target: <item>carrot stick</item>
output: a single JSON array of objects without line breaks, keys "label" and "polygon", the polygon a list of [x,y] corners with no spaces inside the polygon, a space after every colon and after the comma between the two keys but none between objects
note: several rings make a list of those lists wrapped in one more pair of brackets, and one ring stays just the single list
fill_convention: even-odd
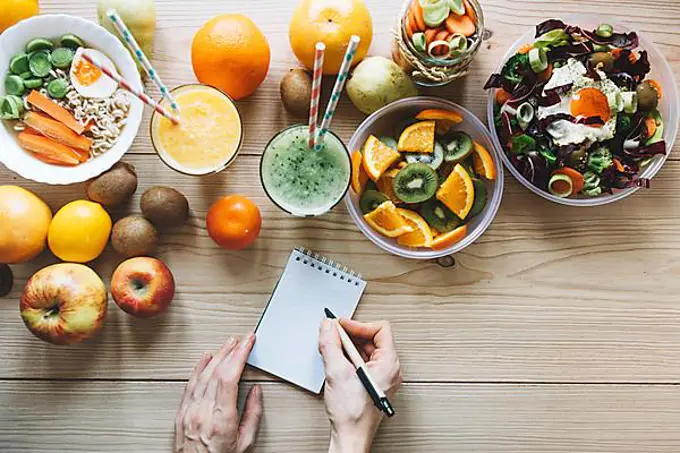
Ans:
[{"label": "carrot stick", "polygon": [[[449,36],[452,34],[447,30],[442,30],[435,35],[434,40],[435,41],[447,41]],[[439,46],[434,48],[433,50],[433,54],[438,56],[442,56],[446,53],[447,49],[443,46]]]},{"label": "carrot stick", "polygon": [[468,37],[472,36],[476,31],[476,26],[470,17],[466,16],[458,16],[454,14],[450,14],[446,21],[446,27],[450,33],[458,33]]},{"label": "carrot stick", "polygon": [[47,137],[34,135],[20,132],[17,137],[20,146],[34,154],[39,156],[40,159],[49,163],[57,163],[68,166],[76,166],[84,161],[79,153],[72,149],[56,142]]},{"label": "carrot stick", "polygon": [[624,172],[625,170],[624,166],[623,165],[618,159],[614,158],[613,161],[614,164],[618,172]]},{"label": "carrot stick", "polygon": [[52,119],[46,116],[36,112],[28,112],[24,119],[24,123],[30,127],[38,131],[42,134],[60,143],[69,147],[88,152],[92,144],[92,140],[86,137],[77,134],[60,122]]},{"label": "carrot stick", "polygon": [[417,28],[417,31],[424,31],[427,27],[424,21],[424,12],[421,5],[419,0],[413,0],[410,8],[414,17]]},{"label": "carrot stick", "polygon": [[468,0],[464,0],[464,3],[466,11],[466,15],[475,23],[477,22],[477,16],[475,11],[471,4],[470,4]]},{"label": "carrot stick", "polygon": [[407,34],[410,40],[412,38],[416,31],[415,30],[416,25],[415,24],[415,20],[413,16],[413,14],[410,9],[407,14],[406,22]]},{"label": "carrot stick", "polygon": [[68,111],[37,91],[33,90],[26,98],[29,103],[63,124],[70,129],[79,135],[82,135],[86,128],[72,116]]},{"label": "carrot stick", "polygon": [[439,28],[429,28],[424,32],[425,34],[426,42],[426,46],[429,46],[434,40],[435,35],[441,31],[441,29]]}]

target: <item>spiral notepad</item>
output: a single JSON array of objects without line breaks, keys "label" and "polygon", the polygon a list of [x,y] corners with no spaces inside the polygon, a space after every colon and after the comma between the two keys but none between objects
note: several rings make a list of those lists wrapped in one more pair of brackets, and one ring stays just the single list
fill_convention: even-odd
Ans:
[{"label": "spiral notepad", "polygon": [[329,259],[302,248],[297,248],[292,253],[280,279],[267,305],[256,329],[257,340],[248,361],[250,365],[260,369],[317,394],[321,392],[324,382],[324,371],[322,359],[318,351],[318,338],[320,322],[325,318],[324,308],[328,308],[340,317],[351,318],[365,289],[366,283],[359,274]]}]

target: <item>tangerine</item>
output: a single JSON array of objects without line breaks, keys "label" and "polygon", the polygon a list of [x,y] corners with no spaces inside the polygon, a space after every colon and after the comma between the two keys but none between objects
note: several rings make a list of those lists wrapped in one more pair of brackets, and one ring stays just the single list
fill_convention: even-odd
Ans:
[{"label": "tangerine", "polygon": [[224,197],[215,203],[209,210],[206,221],[208,233],[217,244],[226,249],[239,250],[249,247],[259,235],[261,228],[261,214],[257,205],[247,198],[239,195],[232,195]]}]

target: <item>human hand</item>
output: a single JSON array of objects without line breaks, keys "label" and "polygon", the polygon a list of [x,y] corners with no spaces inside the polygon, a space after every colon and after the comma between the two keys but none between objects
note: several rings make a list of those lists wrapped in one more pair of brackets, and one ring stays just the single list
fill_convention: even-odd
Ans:
[{"label": "human hand", "polygon": [[260,386],[254,386],[247,395],[243,415],[239,418],[237,407],[238,384],[255,341],[255,334],[250,334],[241,340],[231,337],[216,355],[204,354],[194,371],[186,386],[175,422],[175,453],[246,453],[252,449],[263,413],[262,390]]},{"label": "human hand", "polygon": [[[358,377],[354,366],[345,356],[334,320],[325,319],[320,327],[319,349],[324,361],[326,380],[324,395],[326,409],[331,425],[331,439],[329,451],[333,453],[364,453],[369,452],[377,429],[384,415],[376,407]],[[386,322],[362,323],[345,319],[338,321],[354,341],[357,348],[366,362],[368,370],[375,382],[391,399],[402,383],[401,369],[390,324]]]}]

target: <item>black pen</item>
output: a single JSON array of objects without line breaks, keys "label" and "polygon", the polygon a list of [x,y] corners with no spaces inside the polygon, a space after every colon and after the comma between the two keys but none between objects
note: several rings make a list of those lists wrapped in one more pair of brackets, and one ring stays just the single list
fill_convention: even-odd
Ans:
[{"label": "black pen", "polygon": [[353,342],[337,320],[337,317],[327,308],[324,309],[326,316],[330,319],[335,320],[335,324],[338,330],[344,350],[356,369],[357,375],[372,399],[376,407],[390,417],[394,416],[395,412],[386,395],[375,382],[370,375],[367,366]]}]

